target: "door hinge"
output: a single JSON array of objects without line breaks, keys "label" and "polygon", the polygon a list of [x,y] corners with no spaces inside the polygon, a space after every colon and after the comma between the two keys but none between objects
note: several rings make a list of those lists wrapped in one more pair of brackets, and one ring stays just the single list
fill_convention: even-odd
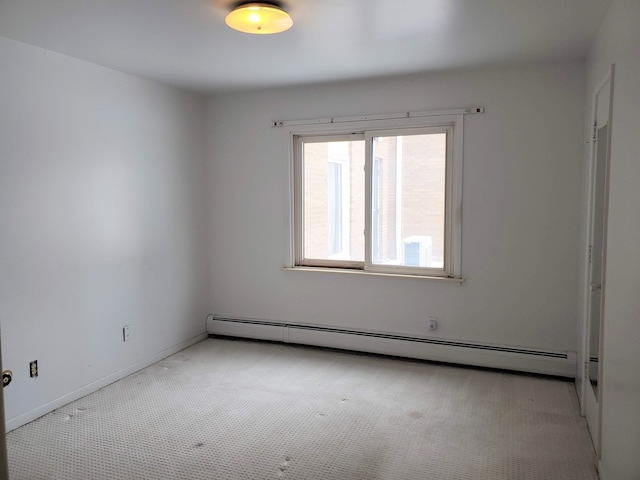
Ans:
[{"label": "door hinge", "polygon": [[584,363],[584,367],[583,378],[588,379],[589,377],[589,364],[586,360]]},{"label": "door hinge", "polygon": [[592,138],[593,142],[596,142],[597,140],[597,123],[593,125]]},{"label": "door hinge", "polygon": [[588,250],[588,263],[591,263],[592,261],[592,245],[589,245]]}]

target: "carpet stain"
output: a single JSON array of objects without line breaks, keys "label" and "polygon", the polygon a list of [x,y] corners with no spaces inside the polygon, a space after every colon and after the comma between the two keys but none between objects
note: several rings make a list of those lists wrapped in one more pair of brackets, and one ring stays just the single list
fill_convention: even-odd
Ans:
[{"label": "carpet stain", "polygon": [[289,456],[285,456],[283,461],[278,468],[277,476],[280,478],[284,477],[285,474],[288,468],[289,462],[290,462],[290,458]]},{"label": "carpet stain", "polygon": [[408,416],[414,419],[418,419],[423,417],[423,414],[417,411],[413,411],[409,413],[408,412]]}]

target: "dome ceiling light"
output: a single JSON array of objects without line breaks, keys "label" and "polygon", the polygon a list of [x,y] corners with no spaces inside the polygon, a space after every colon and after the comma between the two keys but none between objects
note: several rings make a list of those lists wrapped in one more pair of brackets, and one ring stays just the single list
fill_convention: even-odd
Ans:
[{"label": "dome ceiling light", "polygon": [[239,31],[252,34],[271,34],[283,32],[291,28],[293,22],[289,14],[277,5],[269,3],[245,3],[239,5],[227,15],[225,21],[228,26]]}]

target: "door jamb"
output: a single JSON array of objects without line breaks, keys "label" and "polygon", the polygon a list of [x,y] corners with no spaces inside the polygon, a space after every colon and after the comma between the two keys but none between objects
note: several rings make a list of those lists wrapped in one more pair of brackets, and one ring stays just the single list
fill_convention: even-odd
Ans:
[{"label": "door jamb", "polygon": [[[604,187],[605,191],[603,229],[603,237],[602,284],[600,312],[600,326],[598,379],[599,385],[597,403],[597,434],[594,443],[596,454],[596,461],[599,461],[601,450],[602,410],[603,394],[602,390],[603,368],[604,313],[606,290],[606,259],[610,172],[613,102],[615,67],[615,62],[611,67],[604,80],[599,83],[592,97],[592,107],[591,126],[596,136],[597,108],[597,99],[599,94],[603,93],[604,86],[609,82],[609,103],[607,123],[608,127],[608,134],[607,149],[605,155],[605,174]],[[586,400],[587,390],[590,386],[586,368],[584,366],[589,357],[590,328],[590,272],[589,251],[591,240],[595,202],[594,193],[597,153],[592,135],[591,145],[589,154],[587,204],[585,249],[586,255],[583,260],[585,265],[582,288],[584,293],[583,304],[583,323],[582,354],[583,365],[579,366],[578,374],[581,379],[581,414],[586,416]]]}]

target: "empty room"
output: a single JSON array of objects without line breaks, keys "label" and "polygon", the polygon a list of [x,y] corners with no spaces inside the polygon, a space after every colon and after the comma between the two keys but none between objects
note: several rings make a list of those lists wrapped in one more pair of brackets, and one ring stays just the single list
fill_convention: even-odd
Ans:
[{"label": "empty room", "polygon": [[0,0],[0,371],[0,480],[89,479],[640,480],[640,151],[640,0],[293,0],[253,3],[224,0]]}]

